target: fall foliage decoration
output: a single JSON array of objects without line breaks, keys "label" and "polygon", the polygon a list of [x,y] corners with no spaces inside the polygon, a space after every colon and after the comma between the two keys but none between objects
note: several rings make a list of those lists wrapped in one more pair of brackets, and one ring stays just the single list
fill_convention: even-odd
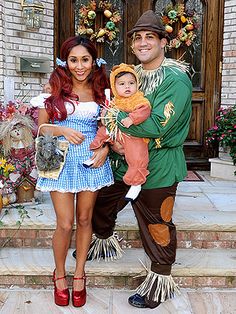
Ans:
[{"label": "fall foliage decoration", "polygon": [[[180,47],[187,46],[191,46],[193,42],[196,37],[196,33],[198,26],[199,28],[198,22],[199,18],[195,11],[191,9],[186,9],[184,4],[176,4],[174,7],[173,4],[168,4],[165,8],[161,14],[162,21],[170,37],[169,49],[174,48],[178,49]],[[181,26],[180,30],[176,34],[174,29],[175,24],[180,24]]]},{"label": "fall foliage decoration", "polygon": [[[107,1],[101,1],[97,4],[95,0],[88,2],[88,5],[82,5],[79,11],[79,24],[77,33],[80,35],[85,35],[93,41],[99,42],[101,43],[107,41],[110,43],[114,41],[118,37],[119,30],[117,26],[121,20],[121,16],[119,11],[114,8],[111,2]],[[96,20],[97,16],[100,11],[103,15],[103,24],[100,28],[96,28],[97,21]]]}]

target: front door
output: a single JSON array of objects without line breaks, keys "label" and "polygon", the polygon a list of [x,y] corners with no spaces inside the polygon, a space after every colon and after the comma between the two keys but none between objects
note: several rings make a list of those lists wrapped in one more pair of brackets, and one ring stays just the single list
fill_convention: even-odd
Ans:
[{"label": "front door", "polygon": [[[193,87],[193,98],[192,102],[193,112],[189,135],[184,146],[187,161],[189,168],[203,169],[208,166],[208,153],[205,141],[205,132],[213,123],[216,112],[220,105],[221,75],[221,70],[223,30],[223,14],[224,0],[178,0],[174,1],[168,0],[111,0],[106,2],[111,4],[113,9],[117,9],[122,17],[122,23],[119,27],[120,31],[115,41],[110,42],[100,43],[96,43],[100,55],[108,62],[109,66],[123,62],[137,64],[138,61],[132,53],[130,46],[130,41],[127,37],[127,31],[130,30],[141,14],[148,9],[152,9],[158,14],[163,13],[169,5],[184,4],[184,8],[185,12],[193,12],[197,18],[198,27],[193,42],[190,46],[182,45],[167,52],[167,56],[178,59],[180,58],[191,64],[191,72]],[[88,5],[92,1],[86,0],[55,0],[55,57],[59,52],[59,48],[62,42],[68,37],[77,33],[79,21],[79,10],[83,4]],[[96,23],[96,27],[103,26],[103,20],[100,12],[97,12]],[[178,20],[173,26],[173,33],[170,35],[176,34],[181,27],[181,24]],[[96,1],[97,5],[101,1]]]}]

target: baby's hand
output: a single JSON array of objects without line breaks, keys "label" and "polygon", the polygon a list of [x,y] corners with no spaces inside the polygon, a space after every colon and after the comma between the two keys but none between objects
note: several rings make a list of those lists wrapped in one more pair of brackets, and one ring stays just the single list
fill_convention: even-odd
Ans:
[{"label": "baby's hand", "polygon": [[129,117],[127,117],[123,119],[122,118],[121,122],[123,125],[124,126],[127,128],[129,128],[133,123],[132,119]]}]

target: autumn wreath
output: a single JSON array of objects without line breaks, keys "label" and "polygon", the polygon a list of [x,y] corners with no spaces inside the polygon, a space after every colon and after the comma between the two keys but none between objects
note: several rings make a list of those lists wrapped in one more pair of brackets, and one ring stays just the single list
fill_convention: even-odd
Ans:
[{"label": "autumn wreath", "polygon": [[[184,4],[176,4],[174,7],[171,3],[165,7],[165,8],[161,14],[162,21],[164,25],[166,30],[169,34],[171,39],[169,44],[169,48],[175,48],[177,49],[182,46],[191,46],[193,42],[196,37],[196,33],[198,26],[199,28],[198,22],[199,18],[194,10],[186,9]],[[174,28],[174,24],[178,24],[182,25],[180,29],[175,35]]]},{"label": "autumn wreath", "polygon": [[[88,5],[82,5],[79,11],[79,19],[78,34],[88,36],[91,40],[95,40],[97,42],[105,42],[105,40],[111,43],[113,41],[117,38],[119,31],[117,25],[121,20],[121,16],[119,11],[114,8],[112,4],[108,1],[99,1],[98,5],[97,2],[93,0],[88,3]],[[104,22],[102,26],[96,29],[96,18],[98,12],[102,12],[104,16]]]}]

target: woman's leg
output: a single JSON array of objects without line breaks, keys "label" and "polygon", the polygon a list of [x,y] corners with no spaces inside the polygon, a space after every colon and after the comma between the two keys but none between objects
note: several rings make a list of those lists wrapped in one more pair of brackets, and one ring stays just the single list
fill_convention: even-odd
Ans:
[{"label": "woman's leg", "polygon": [[[55,262],[56,274],[56,278],[59,278],[65,276],[65,263],[68,250],[70,243],[71,238],[71,234],[74,222],[74,193],[69,193],[51,192],[51,197],[56,215],[56,229],[54,233],[52,242]],[[67,284],[65,280],[58,280],[56,283],[58,289],[61,290],[67,288]]]},{"label": "woman's leg", "polygon": [[[83,277],[84,273],[84,269],[88,251],[91,240],[92,232],[92,216],[93,210],[97,195],[97,192],[85,191],[77,194],[76,217],[76,248],[77,252],[76,261],[76,267],[74,277],[79,277],[79,278]],[[74,283],[74,290],[79,291],[83,289],[84,285],[84,280],[75,280]]]}]

